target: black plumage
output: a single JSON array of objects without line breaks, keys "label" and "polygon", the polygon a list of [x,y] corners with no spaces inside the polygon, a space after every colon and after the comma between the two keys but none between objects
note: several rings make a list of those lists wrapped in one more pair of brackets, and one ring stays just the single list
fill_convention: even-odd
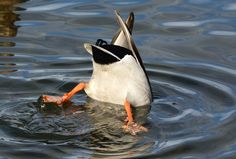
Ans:
[{"label": "black plumage", "polygon": [[115,57],[116,56],[119,57],[120,59],[124,58],[125,55],[129,55],[133,56],[132,52],[131,51],[131,50],[125,48],[117,45],[107,44],[103,45],[101,45],[99,46],[106,50],[107,50],[113,54],[114,55],[116,55],[114,56],[113,56],[103,51],[96,47],[92,46],[93,58],[96,63],[103,64],[110,64],[118,61],[120,60]]}]

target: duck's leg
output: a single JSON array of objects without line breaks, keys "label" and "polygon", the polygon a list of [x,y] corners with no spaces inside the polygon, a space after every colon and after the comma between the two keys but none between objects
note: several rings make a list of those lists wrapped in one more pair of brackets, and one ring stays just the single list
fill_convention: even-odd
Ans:
[{"label": "duck's leg", "polygon": [[55,104],[60,105],[64,103],[65,102],[69,101],[73,95],[82,90],[86,87],[86,83],[80,83],[69,92],[65,94],[61,97],[60,96],[56,96],[42,95],[41,97],[43,101],[43,103],[57,103]]},{"label": "duck's leg", "polygon": [[130,103],[126,100],[125,99],[124,105],[127,115],[127,121],[128,119],[127,124],[128,124],[133,122],[133,118],[132,111]]},{"label": "duck's leg", "polygon": [[69,92],[63,95],[62,100],[63,98],[63,102],[65,102],[71,99],[72,96],[78,92],[82,90],[86,87],[86,83],[80,83]]},{"label": "duck's leg", "polygon": [[133,118],[131,106],[129,101],[127,100],[125,100],[124,105],[127,115],[127,122],[123,127],[124,131],[130,133],[132,135],[136,135],[136,133],[141,132],[147,132],[148,130],[147,128],[143,127],[143,126],[136,123],[135,123]]}]

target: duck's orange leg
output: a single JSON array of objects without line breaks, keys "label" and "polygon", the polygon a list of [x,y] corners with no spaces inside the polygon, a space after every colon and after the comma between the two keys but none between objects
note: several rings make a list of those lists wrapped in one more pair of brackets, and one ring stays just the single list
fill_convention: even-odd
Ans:
[{"label": "duck's orange leg", "polygon": [[127,115],[127,120],[128,120],[126,124],[123,127],[124,131],[130,133],[132,135],[136,135],[136,133],[141,132],[147,132],[148,130],[147,128],[143,127],[143,126],[136,123],[135,123],[133,118],[131,106],[129,102],[130,101],[125,100],[124,105]]},{"label": "duck's orange leg", "polygon": [[125,99],[124,105],[127,115],[128,120],[127,124],[128,124],[132,122],[133,122],[133,118],[132,111],[130,103],[126,100]]},{"label": "duck's orange leg", "polygon": [[86,87],[86,83],[80,83],[69,92],[63,95],[62,100],[63,98],[63,102],[65,102],[71,99],[72,96],[78,92],[82,90]]},{"label": "duck's orange leg", "polygon": [[69,92],[65,94],[61,97],[60,96],[56,96],[42,95],[41,97],[43,101],[43,103],[57,103],[55,104],[60,105],[69,100],[70,100],[73,95],[82,90],[86,87],[86,83],[80,83]]}]

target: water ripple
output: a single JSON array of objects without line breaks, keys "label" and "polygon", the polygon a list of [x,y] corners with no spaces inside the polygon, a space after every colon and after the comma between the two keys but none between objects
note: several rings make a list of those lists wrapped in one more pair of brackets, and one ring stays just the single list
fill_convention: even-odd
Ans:
[{"label": "water ripple", "polygon": [[99,12],[65,12],[64,14],[76,16],[97,16],[102,15],[105,13]]},{"label": "water ripple", "polygon": [[229,3],[231,4],[228,4],[222,8],[225,10],[228,11],[235,11],[236,9],[236,3]]},{"label": "water ripple", "polygon": [[172,27],[195,27],[200,26],[207,23],[225,23],[229,20],[223,19],[213,19],[209,20],[195,21],[186,21],[170,22],[166,22],[162,23],[163,26]]},{"label": "water ripple", "polygon": [[28,11],[34,12],[49,11],[56,10],[62,8],[75,5],[77,3],[67,2],[65,3],[56,3],[45,5],[36,6],[32,7],[29,7],[25,10]]},{"label": "water ripple", "polygon": [[[235,56],[235,3],[224,0],[216,2],[212,0],[184,0],[152,1],[134,0],[126,2],[81,1],[71,0],[67,1],[59,0],[48,1],[42,0],[16,4],[25,0],[10,1],[6,0],[0,0],[0,36],[0,91],[0,153],[3,158],[125,158],[207,158],[228,158],[235,158],[236,152],[235,146],[236,138],[235,131],[236,113]],[[84,52],[83,43],[88,42],[94,43],[98,37],[110,41],[118,27],[111,10],[115,7],[119,11],[124,19],[131,10],[136,14],[133,38],[144,60],[146,69],[152,85],[154,99],[149,113],[149,107],[133,109],[133,113],[137,121],[142,123],[150,130],[146,133],[133,136],[124,133],[122,129],[126,116],[123,106],[113,105],[92,100],[83,92],[76,94],[68,105],[63,108],[55,107],[41,107],[37,102],[38,97],[43,94],[62,95],[70,90],[81,81],[85,82],[89,80],[92,72],[91,57]]]},{"label": "water ripple", "polygon": [[213,35],[224,36],[236,36],[236,32],[232,31],[216,30],[212,30],[214,31],[210,31],[209,34]]},{"label": "water ripple", "polygon": [[44,21],[21,21],[14,23],[18,26],[24,27],[31,26],[38,26],[36,27],[41,26],[48,24]]},{"label": "water ripple", "polygon": [[[197,83],[201,83],[204,84],[211,86],[213,88],[217,89],[221,91],[227,92],[229,95],[234,93],[233,89],[223,84],[216,82],[212,80],[205,79],[200,77],[194,76],[192,76],[184,74],[181,73],[181,74],[173,72],[160,70],[156,71],[158,70],[152,70],[155,72],[161,74],[169,75],[178,77],[182,79],[182,78],[184,79],[188,79],[192,81],[197,81]],[[150,68],[149,71],[151,71]]]}]

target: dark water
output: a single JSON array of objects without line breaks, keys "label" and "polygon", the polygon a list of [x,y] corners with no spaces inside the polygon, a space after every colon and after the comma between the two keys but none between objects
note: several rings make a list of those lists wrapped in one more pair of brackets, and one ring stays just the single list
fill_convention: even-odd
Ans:
[{"label": "dark water", "polygon": [[[234,0],[165,0],[149,1],[137,0],[117,2],[104,1],[48,0],[34,0],[30,1],[16,0],[0,0],[0,7],[0,159],[13,158],[61,158],[65,159],[86,158],[130,158],[134,157],[147,158],[176,158],[180,159],[211,158],[236,158],[236,25],[236,4]],[[154,101],[146,122],[149,132],[133,136],[123,133],[121,128],[125,115],[122,107],[98,102],[88,99],[85,93],[80,93],[73,98],[73,106],[63,110],[54,108],[40,109],[35,103],[40,95],[46,93],[61,95],[81,81],[89,80],[92,70],[92,66],[90,57],[83,48],[83,42],[95,42],[99,37],[109,41],[116,31],[118,26],[114,18],[113,9],[118,9],[125,19],[130,10],[135,12],[136,19],[133,37],[138,47],[145,64],[150,79],[154,95]]]}]

